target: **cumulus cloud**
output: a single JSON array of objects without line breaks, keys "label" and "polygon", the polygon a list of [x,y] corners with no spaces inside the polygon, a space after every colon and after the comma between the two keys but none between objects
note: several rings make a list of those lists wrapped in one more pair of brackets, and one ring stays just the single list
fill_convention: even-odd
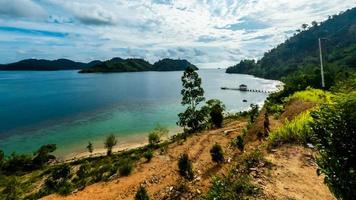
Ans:
[{"label": "cumulus cloud", "polygon": [[[6,16],[7,20],[0,18],[0,26],[14,27],[13,31],[0,31],[0,45],[7,56],[2,56],[0,62],[13,61],[19,54],[11,53],[10,49],[19,50],[30,53],[34,48],[42,51],[37,51],[36,56],[55,57],[65,57],[82,61],[88,61],[92,59],[108,59],[115,56],[126,57],[141,57],[153,62],[166,57],[187,59],[201,67],[226,67],[246,58],[260,58],[263,53],[289,37],[304,23],[309,23],[314,20],[321,21],[334,14],[354,6],[354,0],[337,0],[331,1],[317,0],[313,1],[305,0],[292,1],[288,0],[223,0],[219,1],[183,0],[178,1],[170,0],[108,0],[104,1],[86,0],[48,0],[44,1],[16,0],[1,0],[0,5],[0,16]],[[51,37],[51,35],[27,34],[24,31],[20,32],[18,28],[23,29],[43,31],[38,33],[44,33],[57,32],[66,33],[65,37]],[[35,13],[50,13],[48,17],[29,20]],[[52,51],[45,51],[46,47]],[[31,37],[36,39],[31,41]]]}]

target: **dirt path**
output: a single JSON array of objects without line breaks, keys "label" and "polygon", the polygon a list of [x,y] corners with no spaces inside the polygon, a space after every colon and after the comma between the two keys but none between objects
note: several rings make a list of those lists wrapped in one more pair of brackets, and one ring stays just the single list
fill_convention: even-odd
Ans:
[{"label": "dirt path", "polygon": [[[193,162],[193,168],[196,174],[196,179],[188,184],[194,194],[191,198],[198,198],[207,191],[211,183],[211,176],[222,173],[227,170],[228,164],[218,166],[211,161],[211,157],[209,151],[213,144],[217,141],[223,147],[226,159],[233,157],[237,150],[229,148],[231,140],[239,134],[246,125],[246,122],[235,121],[221,129],[213,130],[195,135],[189,138],[182,144],[174,144],[170,145],[165,154],[161,155],[156,154],[150,163],[141,162],[137,164],[132,174],[127,177],[121,177],[111,181],[98,183],[87,187],[82,191],[79,191],[66,197],[63,197],[55,194],[42,198],[48,200],[65,199],[82,200],[94,199],[98,200],[127,199],[133,199],[138,186],[143,183],[152,199],[163,199],[172,188],[182,181],[177,169],[177,162],[178,158],[181,153],[188,153]],[[234,130],[226,134],[223,132],[227,130]]]},{"label": "dirt path", "polygon": [[268,199],[284,200],[288,199],[292,200],[335,200],[335,199],[327,187],[323,182],[323,177],[317,175],[316,170],[317,168],[313,158],[313,151],[300,146],[285,146],[280,148],[275,152],[266,157],[275,165],[272,169],[267,179],[263,180],[261,184],[264,192]]}]

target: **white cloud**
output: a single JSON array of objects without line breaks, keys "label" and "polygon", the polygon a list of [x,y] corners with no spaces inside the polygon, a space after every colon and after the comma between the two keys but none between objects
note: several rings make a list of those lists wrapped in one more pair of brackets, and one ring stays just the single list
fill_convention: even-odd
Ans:
[{"label": "white cloud", "polygon": [[[309,23],[314,20],[319,21],[326,19],[328,15],[332,15],[355,6],[353,0],[336,0],[332,1],[318,0],[313,1],[305,0],[292,1],[284,0],[223,0],[219,1],[203,0],[109,0],[102,1],[86,0],[58,0],[36,1],[15,0],[11,4],[17,8],[7,12],[6,16],[13,18],[0,21],[0,26],[12,26],[22,28],[63,32],[68,33],[67,37],[52,39],[56,42],[36,36],[36,40],[42,41],[41,46],[29,41],[17,48],[18,52],[26,52],[30,53],[29,49],[40,49],[44,51],[47,43],[47,47],[53,48],[53,52],[44,54],[37,52],[36,56],[63,57],[85,61],[92,59],[108,59],[114,56],[131,57],[142,57],[152,62],[164,57],[185,58],[202,67],[206,66],[225,67],[235,63],[244,58],[260,58],[265,51],[282,42],[304,23]],[[41,19],[19,19],[14,16],[33,16],[20,9],[24,5],[20,2],[30,3],[34,8],[28,10],[46,10],[50,15]],[[35,37],[12,32],[9,42],[18,42],[20,38]],[[0,62],[15,61],[16,54],[7,56],[2,56]],[[0,35],[0,45],[2,49],[10,48],[10,44],[1,44],[1,35],[8,34],[4,33]]]},{"label": "white cloud", "polygon": [[30,0],[1,0],[0,3],[0,17],[15,17],[13,18],[22,17],[20,18],[28,17],[30,18],[41,17],[45,16],[45,12],[41,6],[34,2]]}]

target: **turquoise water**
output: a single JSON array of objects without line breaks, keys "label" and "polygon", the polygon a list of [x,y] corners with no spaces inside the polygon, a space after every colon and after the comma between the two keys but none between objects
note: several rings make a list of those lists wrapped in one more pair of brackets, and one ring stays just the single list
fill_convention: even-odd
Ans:
[{"label": "turquoise water", "polygon": [[[126,73],[96,74],[80,74],[75,71],[38,72],[20,71],[9,72],[0,70],[0,148],[8,154],[14,151],[21,153],[30,153],[43,144],[54,143],[58,146],[57,154],[64,154],[74,151],[84,150],[88,141],[96,141],[99,145],[108,134],[113,133],[119,138],[119,143],[123,143],[131,137],[146,134],[155,127],[158,123],[172,129],[176,127],[177,114],[184,109],[180,104],[181,97],[180,93],[181,87],[180,78],[183,72],[148,72]],[[270,80],[260,79],[249,75],[227,74],[222,70],[199,70],[199,74],[202,78],[206,99],[217,98],[223,101],[229,111],[233,112],[247,109],[251,103],[262,103],[268,95],[264,93],[255,93],[235,91],[221,90],[221,86],[235,87],[243,83],[254,89],[274,90],[278,82]],[[243,104],[243,98],[249,101]]]}]

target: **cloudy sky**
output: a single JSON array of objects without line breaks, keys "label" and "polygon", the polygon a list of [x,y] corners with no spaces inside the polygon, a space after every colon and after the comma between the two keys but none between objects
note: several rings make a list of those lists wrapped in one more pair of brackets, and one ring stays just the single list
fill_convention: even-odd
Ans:
[{"label": "cloudy sky", "polygon": [[153,62],[165,57],[187,59],[200,67],[226,67],[235,63],[244,58],[260,58],[266,50],[270,49],[290,36],[304,23],[310,24],[313,20],[320,21],[324,20],[329,16],[343,11],[356,5],[355,0],[209,0],[63,0],[0,0],[0,63],[8,63],[27,58],[42,58],[49,59],[66,58],[78,61],[88,61],[96,59],[104,60],[114,57],[137,57],[146,59]]}]

